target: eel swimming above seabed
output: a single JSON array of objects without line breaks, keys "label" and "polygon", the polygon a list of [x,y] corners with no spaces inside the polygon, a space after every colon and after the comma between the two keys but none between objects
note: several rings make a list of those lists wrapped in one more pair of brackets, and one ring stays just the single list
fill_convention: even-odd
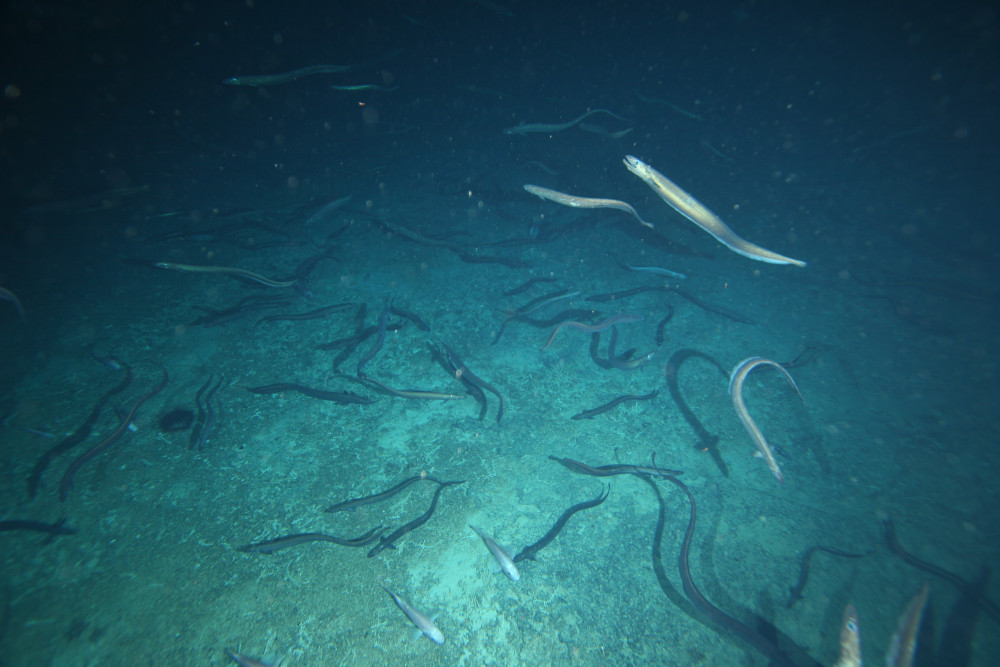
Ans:
[{"label": "eel swimming above seabed", "polygon": [[503,134],[512,135],[517,134],[522,135],[530,133],[552,133],[568,129],[578,124],[590,116],[599,113],[604,113],[623,121],[628,122],[627,120],[605,109],[591,110],[568,122],[555,124],[549,123],[525,123],[523,122],[516,126],[510,127],[503,130]]},{"label": "eel swimming above seabed", "polygon": [[733,370],[730,377],[729,391],[735,411],[741,422],[757,447],[760,454],[779,483],[783,483],[783,476],[775,458],[772,450],[761,431],[747,411],[742,394],[744,380],[755,367],[766,365],[773,366],[779,370],[801,398],[802,396],[794,380],[785,368],[775,361],[760,357],[751,357],[739,363]]},{"label": "eel swimming above seabed", "polygon": [[204,265],[194,265],[165,262],[157,262],[152,265],[157,268],[172,270],[188,273],[221,274],[241,279],[251,280],[267,287],[273,287],[277,288],[294,286],[298,280],[283,281],[273,280],[242,268]]},{"label": "eel swimming above seabed", "polygon": [[577,208],[610,208],[625,212],[633,216],[643,225],[650,228],[654,228],[652,224],[642,219],[636,210],[629,204],[619,200],[611,199],[582,197],[571,195],[537,185],[526,184],[522,187],[528,192],[546,200],[565,206]]},{"label": "eel swimming above seabed", "polygon": [[739,236],[719,217],[681,188],[649,165],[633,156],[628,155],[622,159],[627,168],[646,183],[667,203],[679,213],[713,236],[717,240],[732,251],[754,260],[775,264],[791,264],[802,267],[806,266],[806,262],[785,256],[752,243]]},{"label": "eel swimming above seabed", "polygon": [[308,66],[286,72],[267,75],[253,75],[232,77],[225,79],[222,83],[226,85],[259,87],[264,86],[283,84],[308,76],[319,74],[341,73],[355,71],[395,57],[403,51],[398,49],[364,62],[348,65],[330,65],[320,64]]}]

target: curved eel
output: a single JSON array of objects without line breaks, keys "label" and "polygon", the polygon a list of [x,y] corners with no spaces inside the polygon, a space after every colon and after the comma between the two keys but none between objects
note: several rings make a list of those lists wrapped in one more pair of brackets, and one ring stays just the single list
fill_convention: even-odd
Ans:
[{"label": "curved eel", "polygon": [[21,302],[17,295],[8,289],[0,286],[0,299],[7,300],[12,302],[23,322],[27,324],[27,322]]},{"label": "curved eel", "polygon": [[76,472],[86,463],[109,448],[123,436],[129,429],[139,408],[147,401],[164,389],[169,380],[168,371],[162,366],[156,364],[162,372],[162,379],[159,383],[140,398],[122,420],[118,428],[103,440],[82,454],[69,465],[64,474],[59,487],[59,502],[64,502],[72,485],[72,479]]},{"label": "curved eel", "polygon": [[574,321],[566,321],[559,324],[553,332],[542,350],[546,349],[551,345],[559,331],[566,326],[588,332],[593,333],[602,331],[618,323],[633,323],[643,321],[643,316],[626,313],[619,313],[608,318],[598,323],[592,325]]},{"label": "curved eel", "polygon": [[754,442],[769,468],[779,483],[783,483],[783,476],[772,451],[761,431],[747,411],[742,395],[743,384],[747,376],[754,368],[764,365],[770,365],[778,369],[801,397],[801,393],[794,380],[785,368],[775,361],[760,357],[751,357],[741,362],[733,369],[730,379],[729,392],[737,415]]},{"label": "curved eel", "polygon": [[685,191],[652,167],[635,157],[627,154],[623,160],[628,170],[644,181],[667,203],[679,213],[713,236],[717,240],[732,251],[754,260],[775,264],[791,264],[801,267],[806,266],[806,262],[790,258],[752,243],[739,236],[720,218]]},{"label": "curved eel", "polygon": [[[694,497],[686,485],[675,477],[666,476],[662,478],[674,484],[683,491],[689,500],[690,510],[688,525],[683,538],[679,559],[679,568],[684,592],[695,607],[716,625],[727,630],[753,646],[770,660],[770,664],[786,667],[793,667],[795,663],[785,656],[774,642],[717,607],[704,596],[695,583],[691,574],[689,560],[691,542],[697,519],[697,507]],[[663,530],[664,505],[658,489],[652,481],[647,479],[660,501],[660,518],[658,522],[654,546],[654,551],[658,559],[659,546]],[[657,562],[653,567],[659,567]]]}]

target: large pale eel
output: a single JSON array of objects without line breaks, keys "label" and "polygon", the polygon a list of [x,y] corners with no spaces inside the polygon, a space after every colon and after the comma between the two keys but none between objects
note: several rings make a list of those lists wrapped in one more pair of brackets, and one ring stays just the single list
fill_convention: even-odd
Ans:
[{"label": "large pale eel", "polygon": [[635,157],[628,154],[622,161],[630,171],[644,181],[667,203],[679,213],[710,234],[726,247],[735,252],[751,259],[774,264],[791,264],[802,267],[806,266],[806,262],[787,257],[754,244],[738,236],[725,222],[685,191],[652,167]]},{"label": "large pale eel", "polygon": [[604,113],[623,121],[628,122],[627,120],[606,109],[596,109],[587,112],[568,122],[560,124],[538,123],[523,123],[503,130],[503,134],[511,135],[515,134],[540,133],[549,133],[556,132],[568,129],[576,125],[591,115],[599,113]]},{"label": "large pale eel", "polygon": [[751,437],[765,461],[779,483],[783,483],[783,476],[772,451],[761,431],[747,411],[742,394],[744,380],[753,369],[759,366],[766,365],[773,366],[778,369],[801,397],[801,393],[789,372],[780,364],[772,360],[760,357],[751,357],[739,363],[732,371],[729,386],[729,391],[735,411],[746,430]]},{"label": "large pale eel", "polygon": [[637,219],[643,225],[653,229],[652,224],[642,219],[634,208],[626,202],[612,199],[580,197],[563,193],[540,186],[525,183],[524,189],[528,192],[546,200],[566,206],[578,208],[611,208],[628,213]]},{"label": "large pale eel", "polygon": [[193,265],[163,262],[158,262],[153,265],[158,268],[174,270],[183,272],[219,274],[251,280],[266,286],[275,288],[290,287],[296,284],[298,280],[284,281],[276,281],[241,268],[204,265]]}]

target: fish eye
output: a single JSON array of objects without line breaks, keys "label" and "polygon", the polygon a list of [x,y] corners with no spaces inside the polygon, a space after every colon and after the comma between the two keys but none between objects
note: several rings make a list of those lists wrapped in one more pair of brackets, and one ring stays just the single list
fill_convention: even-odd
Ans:
[{"label": "fish eye", "polygon": [[856,632],[858,631],[858,627],[856,622],[852,619],[847,621],[846,626],[847,629],[852,632]]}]

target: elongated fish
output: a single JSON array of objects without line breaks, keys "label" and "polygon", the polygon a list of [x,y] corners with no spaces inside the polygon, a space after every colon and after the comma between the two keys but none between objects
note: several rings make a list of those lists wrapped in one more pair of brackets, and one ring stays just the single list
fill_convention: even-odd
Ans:
[{"label": "elongated fish", "polygon": [[519,125],[507,128],[503,130],[504,134],[511,135],[518,134],[522,135],[530,133],[551,133],[566,130],[576,125],[590,116],[599,113],[604,113],[623,121],[627,121],[623,118],[605,109],[596,109],[587,112],[572,120],[565,123],[551,124],[553,123],[520,123]]},{"label": "elongated fish", "polygon": [[520,578],[520,574],[518,569],[510,555],[479,527],[470,524],[470,527],[478,534],[485,544],[500,566],[502,570],[512,581],[517,582]]},{"label": "elongated fish", "polygon": [[591,333],[599,332],[619,323],[634,323],[644,320],[643,316],[626,313],[619,313],[608,318],[601,322],[592,325],[574,321],[566,321],[559,324],[553,332],[545,345],[542,349],[547,349],[552,343],[557,334],[563,327],[567,326]]},{"label": "elongated fish", "polygon": [[644,181],[667,203],[679,213],[713,236],[718,241],[734,252],[754,260],[775,264],[790,264],[802,267],[806,266],[806,262],[785,256],[752,243],[737,235],[724,221],[684,190],[649,165],[630,154],[622,159],[628,170]]},{"label": "elongated fish", "polygon": [[741,422],[754,442],[769,468],[779,482],[783,484],[783,476],[771,448],[758,427],[747,411],[742,394],[744,380],[751,371],[758,366],[767,365],[773,366],[778,369],[801,397],[799,390],[794,380],[785,368],[775,361],[760,357],[751,357],[739,363],[732,371],[730,380],[729,391],[735,411]]},{"label": "elongated fish", "polygon": [[857,611],[853,604],[848,604],[844,611],[840,636],[840,649],[839,658],[833,667],[861,667],[863,663],[860,642],[860,629]]},{"label": "elongated fish", "polygon": [[403,612],[414,625],[418,629],[427,637],[439,645],[444,643],[444,637],[442,633],[431,618],[411,606],[404,600],[385,586],[381,586],[392,598],[401,611]]},{"label": "elongated fish", "polygon": [[636,210],[629,204],[619,200],[600,198],[581,197],[564,193],[540,186],[530,184],[526,184],[522,187],[528,192],[546,200],[565,206],[577,208],[611,208],[625,212],[633,216],[644,226],[653,228],[652,224],[642,219]]},{"label": "elongated fish", "polygon": [[267,75],[255,75],[230,77],[221,82],[226,85],[259,87],[282,84],[294,81],[304,77],[320,74],[328,74],[350,72],[364,68],[395,57],[400,54],[402,50],[394,50],[366,62],[348,65],[332,65],[320,64],[308,66],[285,72]]},{"label": "elongated fish", "polygon": [[886,666],[891,667],[911,667],[915,656],[922,617],[927,601],[929,590],[929,585],[925,582],[920,590],[909,602],[905,610],[898,620],[895,632],[892,636],[886,655]]},{"label": "elongated fish", "polygon": [[268,287],[290,287],[296,284],[298,280],[282,281],[274,280],[242,268],[232,267],[201,265],[194,265],[166,262],[157,262],[152,265],[157,268],[190,273],[198,273],[228,275],[234,277],[253,281]]},{"label": "elongated fish", "polygon": [[252,75],[231,77],[222,81],[224,85],[257,87],[275,85],[286,83],[311,75],[347,72],[358,69],[359,65],[313,65],[286,72],[269,75]]}]

